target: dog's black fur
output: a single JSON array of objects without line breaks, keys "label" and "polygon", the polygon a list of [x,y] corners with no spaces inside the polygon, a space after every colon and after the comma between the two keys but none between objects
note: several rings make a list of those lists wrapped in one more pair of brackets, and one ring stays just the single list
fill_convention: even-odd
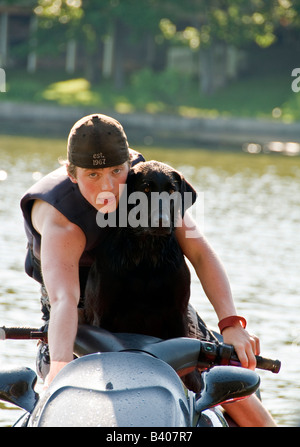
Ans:
[{"label": "dog's black fur", "polygon": [[[164,339],[181,336],[187,336],[187,308],[190,295],[190,273],[182,252],[176,239],[174,230],[175,220],[174,215],[169,222],[163,220],[163,208],[156,216],[157,226],[153,228],[149,224],[135,228],[129,227],[117,227],[105,229],[105,236],[99,245],[95,254],[96,260],[91,268],[86,288],[85,299],[85,313],[87,322],[113,332],[126,332],[146,334]],[[127,183],[128,194],[139,191],[147,193],[165,191],[169,194],[175,191],[180,192],[183,198],[185,192],[191,192],[194,203],[196,199],[196,194],[194,190],[181,174],[165,164],[151,161],[139,163],[130,170]],[[149,199],[149,218],[153,212]]]}]

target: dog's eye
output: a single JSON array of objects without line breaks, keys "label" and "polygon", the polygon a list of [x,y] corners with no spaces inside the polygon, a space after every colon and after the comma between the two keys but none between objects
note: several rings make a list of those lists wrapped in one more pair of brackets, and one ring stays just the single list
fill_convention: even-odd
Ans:
[{"label": "dog's eye", "polygon": [[149,193],[150,191],[150,187],[149,186],[145,186],[144,191],[145,193]]}]

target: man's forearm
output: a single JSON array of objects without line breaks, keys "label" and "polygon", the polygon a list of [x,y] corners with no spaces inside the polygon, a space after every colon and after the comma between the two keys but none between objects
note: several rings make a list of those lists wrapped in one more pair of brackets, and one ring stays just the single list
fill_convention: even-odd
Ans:
[{"label": "man's forearm", "polygon": [[226,273],[219,259],[210,247],[205,243],[205,247],[202,251],[201,261],[199,261],[195,268],[197,275],[208,298],[213,306],[219,320],[231,315],[236,315],[236,309],[233,300],[229,281]]},{"label": "man's forearm", "polygon": [[76,304],[65,302],[55,302],[51,307],[51,313],[48,334],[48,339],[51,362],[69,362],[73,360],[73,350],[78,324],[78,313]]},{"label": "man's forearm", "polygon": [[[236,311],[232,297],[229,281],[226,273],[219,259],[187,211],[181,224],[177,229],[176,233],[178,241],[184,253],[192,264],[204,290],[206,295],[212,304],[219,319],[232,315],[236,315]],[[192,230],[193,237],[187,237]]]}]

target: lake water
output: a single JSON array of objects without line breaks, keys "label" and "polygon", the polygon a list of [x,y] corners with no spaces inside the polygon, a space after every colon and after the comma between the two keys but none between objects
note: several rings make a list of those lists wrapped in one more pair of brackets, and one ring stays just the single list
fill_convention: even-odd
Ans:
[{"label": "lake water", "polygon": [[[295,426],[300,424],[300,270],[300,158],[269,154],[251,154],[240,152],[212,151],[201,149],[174,149],[141,147],[137,149],[141,150],[147,159],[155,159],[168,163],[183,173],[199,193],[199,207],[196,214],[204,233],[223,262],[229,277],[238,312],[247,318],[249,331],[259,336],[261,343],[261,354],[266,357],[277,358],[282,361],[281,371],[278,375],[263,371],[259,372],[262,380],[261,391],[263,401],[279,426]],[[51,140],[0,136],[0,326],[40,326],[39,285],[25,274],[23,269],[26,243],[19,203],[21,196],[29,186],[58,165],[58,157],[65,157],[65,142],[61,140]],[[35,369],[36,341],[0,341],[0,369],[16,366],[28,366]],[[215,314],[203,292],[196,275],[192,271],[192,303],[210,326],[216,327],[217,321]],[[10,426],[23,412],[8,404],[0,403],[0,426]]]}]

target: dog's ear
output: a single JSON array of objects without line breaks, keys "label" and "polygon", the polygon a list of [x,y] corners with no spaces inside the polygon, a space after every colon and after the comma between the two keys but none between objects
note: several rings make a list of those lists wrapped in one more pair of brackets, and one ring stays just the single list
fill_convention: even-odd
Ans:
[{"label": "dog's ear", "polygon": [[134,181],[135,173],[133,169],[131,168],[129,171],[127,178],[126,185],[127,183],[127,194],[129,194],[133,192],[134,188]]},{"label": "dog's ear", "polygon": [[197,193],[191,184],[184,178],[183,174],[178,171],[174,171],[174,175],[176,179],[176,180],[179,184],[179,191],[181,195],[182,205],[181,211],[182,217],[183,217],[186,210],[192,206],[195,202],[197,198]]},{"label": "dog's ear", "polygon": [[127,193],[128,195],[135,191],[135,186],[137,181],[141,174],[137,169],[134,169],[134,167],[131,167],[128,174],[126,183],[127,185]]}]

